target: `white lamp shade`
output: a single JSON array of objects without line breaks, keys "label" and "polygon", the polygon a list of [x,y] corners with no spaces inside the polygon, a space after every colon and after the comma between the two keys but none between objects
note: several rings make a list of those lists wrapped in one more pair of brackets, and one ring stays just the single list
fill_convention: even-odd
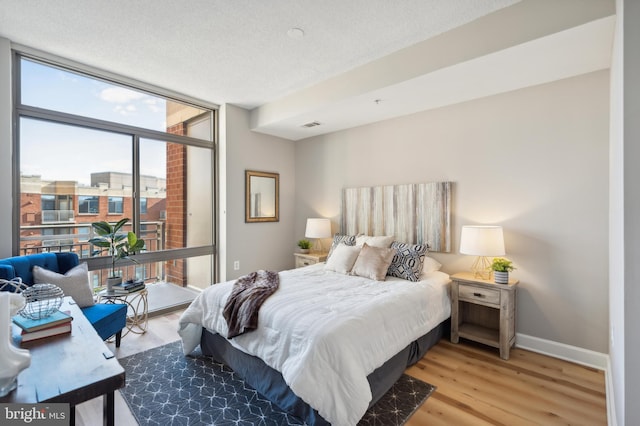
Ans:
[{"label": "white lamp shade", "polygon": [[308,218],[306,223],[305,238],[327,238],[331,237],[331,224],[329,219],[319,218]]},{"label": "white lamp shade", "polygon": [[463,254],[479,256],[501,256],[505,255],[505,250],[503,234],[503,230],[501,226],[462,226],[460,245],[460,253]]}]

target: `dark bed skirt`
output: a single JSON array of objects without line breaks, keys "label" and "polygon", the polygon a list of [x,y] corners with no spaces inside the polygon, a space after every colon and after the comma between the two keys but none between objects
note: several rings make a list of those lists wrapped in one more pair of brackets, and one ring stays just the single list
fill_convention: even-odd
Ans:
[{"label": "dark bed skirt", "polygon": [[[288,387],[280,373],[266,365],[261,359],[243,352],[235,348],[222,336],[204,329],[201,339],[201,347],[203,354],[210,356],[217,361],[227,365],[247,383],[283,410],[303,420],[309,425],[330,425],[317,412],[301,399]],[[372,400],[369,407],[376,403],[400,377],[408,366],[415,364],[425,355],[428,349],[435,345],[448,330],[449,319],[437,326],[428,333],[412,343],[373,372],[367,377],[372,391]]]}]

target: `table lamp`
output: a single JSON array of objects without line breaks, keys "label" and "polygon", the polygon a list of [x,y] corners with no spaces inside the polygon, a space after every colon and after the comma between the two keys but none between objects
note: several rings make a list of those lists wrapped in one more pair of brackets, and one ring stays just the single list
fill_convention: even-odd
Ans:
[{"label": "table lamp", "polygon": [[478,256],[472,266],[471,270],[476,278],[489,279],[491,276],[491,263],[488,257],[495,257],[505,255],[505,250],[503,234],[503,230],[501,226],[462,226],[460,245],[460,253],[463,254]]},{"label": "table lamp", "polygon": [[[331,238],[331,224],[329,219],[321,218],[308,218],[306,224],[305,237],[308,238],[315,239],[313,246],[313,251],[318,252],[324,252],[322,245],[321,238]],[[317,245],[319,246],[319,250],[317,249]]]}]

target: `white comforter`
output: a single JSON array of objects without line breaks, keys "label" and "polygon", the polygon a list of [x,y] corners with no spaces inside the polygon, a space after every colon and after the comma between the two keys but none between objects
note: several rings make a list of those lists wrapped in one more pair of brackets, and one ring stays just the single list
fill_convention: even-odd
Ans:
[{"label": "white comforter", "polygon": [[[368,375],[411,342],[426,333],[450,315],[448,275],[440,272],[427,273],[422,281],[416,283],[389,277],[383,283],[356,276],[350,276],[324,270],[324,263],[303,268],[280,272],[280,288],[262,304],[259,314],[259,325],[257,329],[230,340],[231,344],[244,352],[261,358],[266,364],[280,372],[291,389],[303,400],[318,411],[321,416],[334,425],[356,425],[366,411],[372,397],[367,379]],[[202,328],[227,336],[227,325],[221,313],[233,284],[233,280],[212,286],[199,295],[184,313],[179,321],[179,333],[182,338],[184,353],[188,354],[199,345]]]}]

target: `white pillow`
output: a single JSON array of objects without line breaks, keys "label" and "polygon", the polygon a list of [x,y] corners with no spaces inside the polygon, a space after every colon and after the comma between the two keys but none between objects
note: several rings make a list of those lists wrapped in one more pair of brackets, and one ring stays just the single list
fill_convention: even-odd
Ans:
[{"label": "white pillow", "polygon": [[328,258],[325,266],[325,270],[333,271],[344,274],[348,274],[352,269],[355,262],[361,250],[361,247],[351,246],[344,244],[339,244],[334,249],[331,257]]},{"label": "white pillow", "polygon": [[441,270],[442,264],[440,263],[435,259],[431,257],[425,255],[422,272],[425,273],[433,272]]},{"label": "white pillow", "polygon": [[33,268],[34,284],[48,283],[53,284],[61,288],[65,296],[71,296],[78,306],[81,308],[94,305],[93,292],[89,282],[88,271],[88,265],[84,262],[73,268],[63,275],[40,267],[36,265]]},{"label": "white pillow", "polygon": [[389,248],[394,240],[394,236],[375,236],[358,235],[356,238],[356,246],[362,246],[366,243],[368,246],[373,247]]}]

